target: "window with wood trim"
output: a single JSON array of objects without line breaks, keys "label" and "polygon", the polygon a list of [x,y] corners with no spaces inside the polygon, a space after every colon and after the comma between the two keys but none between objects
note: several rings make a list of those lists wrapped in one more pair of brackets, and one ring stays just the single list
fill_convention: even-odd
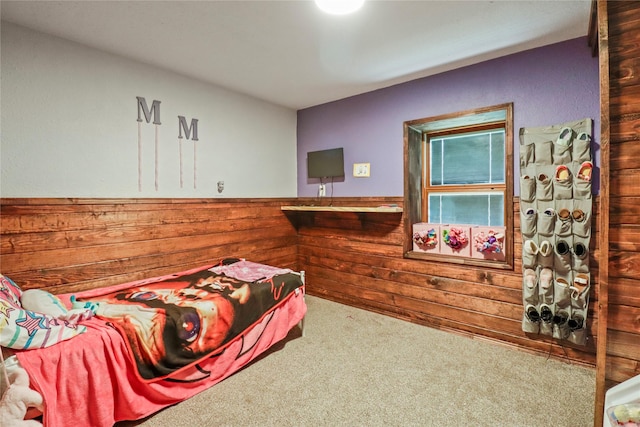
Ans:
[{"label": "window with wood trim", "polygon": [[[405,256],[412,258],[437,258],[460,263],[485,264],[500,268],[513,268],[513,262],[513,154],[512,103],[430,118],[405,122],[405,202],[407,241],[405,247]],[[416,252],[411,244],[412,225],[419,222],[434,224],[464,224],[472,226],[505,227],[505,262],[487,262],[481,259],[472,260],[439,254],[435,255]]]}]

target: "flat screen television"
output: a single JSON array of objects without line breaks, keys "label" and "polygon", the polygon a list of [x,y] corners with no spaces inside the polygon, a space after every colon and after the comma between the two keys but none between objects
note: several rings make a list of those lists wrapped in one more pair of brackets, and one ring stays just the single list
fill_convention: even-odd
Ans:
[{"label": "flat screen television", "polygon": [[344,163],[343,148],[332,149],[310,152],[307,153],[307,162],[308,178],[320,178],[341,177],[345,175],[344,170]]}]

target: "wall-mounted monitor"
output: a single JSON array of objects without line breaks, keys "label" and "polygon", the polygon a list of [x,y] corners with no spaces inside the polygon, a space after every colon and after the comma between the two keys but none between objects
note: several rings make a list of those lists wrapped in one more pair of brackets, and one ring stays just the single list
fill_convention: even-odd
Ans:
[{"label": "wall-mounted monitor", "polygon": [[323,178],[340,177],[345,176],[344,169],[344,163],[343,148],[332,149],[310,152],[307,153],[307,164],[308,178]]}]

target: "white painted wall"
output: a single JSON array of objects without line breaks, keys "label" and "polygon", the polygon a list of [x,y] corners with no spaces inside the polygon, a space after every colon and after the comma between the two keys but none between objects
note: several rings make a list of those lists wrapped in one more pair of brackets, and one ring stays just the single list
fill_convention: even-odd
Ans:
[{"label": "white painted wall", "polygon": [[[0,193],[1,197],[166,197],[179,198],[204,197],[295,197],[297,193],[296,112],[263,101],[61,39],[3,22],[1,30],[1,172]],[[144,121],[142,127],[142,192],[138,187],[138,96],[144,97],[150,108],[154,100],[161,100],[158,146],[158,190],[155,189],[155,126]],[[184,188],[180,188],[180,162],[178,138],[178,115],[184,116],[189,124],[193,118],[198,119],[198,137],[196,157],[196,186],[194,190],[193,141],[184,140],[183,163]],[[207,53],[189,51],[185,45],[185,56],[175,59],[188,67],[190,59]],[[226,188],[220,195],[215,184],[221,179]]]}]

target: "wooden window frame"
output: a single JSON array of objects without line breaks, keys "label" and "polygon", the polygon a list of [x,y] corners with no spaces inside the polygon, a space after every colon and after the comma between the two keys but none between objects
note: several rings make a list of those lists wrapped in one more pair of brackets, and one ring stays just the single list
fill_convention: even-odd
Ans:
[{"label": "wooden window frame", "polygon": [[[407,258],[483,266],[497,269],[514,270],[514,256],[513,163],[514,140],[513,123],[513,103],[492,106],[404,122],[404,165],[405,175],[404,210],[405,214],[404,225],[404,256]],[[419,222],[427,222],[428,210],[428,194],[440,192],[486,192],[488,191],[500,191],[504,193],[505,261],[487,260],[413,251],[412,234],[412,224]],[[464,133],[468,131],[486,131],[500,128],[505,130],[505,184],[485,184],[430,186],[429,168],[424,166],[429,164],[428,138]],[[504,111],[505,119],[484,121],[483,117],[490,117],[491,113]],[[452,126],[438,128],[439,123],[452,123]],[[436,125],[436,129],[430,130],[430,126]]]}]

